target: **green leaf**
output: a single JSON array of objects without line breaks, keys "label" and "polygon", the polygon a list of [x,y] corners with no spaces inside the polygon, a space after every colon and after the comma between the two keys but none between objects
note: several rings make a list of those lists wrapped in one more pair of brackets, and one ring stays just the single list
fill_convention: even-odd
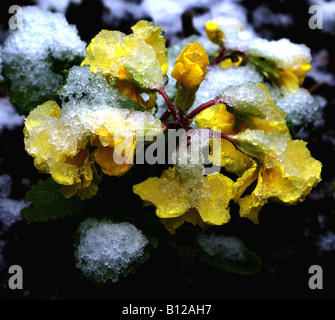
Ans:
[{"label": "green leaf", "polygon": [[210,235],[210,236],[203,235],[198,237],[198,242],[201,248],[200,261],[210,266],[223,270],[239,274],[253,274],[259,271],[261,267],[261,259],[254,252],[249,250],[239,238],[234,237]]},{"label": "green leaf", "polygon": [[280,73],[276,70],[274,62],[264,58],[265,57],[257,56],[251,56],[251,54],[248,58],[251,63],[254,64],[259,71],[264,74],[264,73],[268,75],[269,78],[273,80],[280,79],[281,77]]},{"label": "green leaf", "polygon": [[245,261],[236,261],[227,259],[219,254],[212,256],[205,254],[200,255],[200,261],[209,265],[216,268],[226,271],[244,275],[257,273],[261,267],[261,260],[254,252],[250,251],[246,251],[246,256]]},{"label": "green leaf", "polygon": [[267,117],[266,116],[264,106],[267,102],[267,97],[264,89],[259,87],[253,83],[247,82],[247,83],[234,87],[230,87],[223,91],[221,95],[226,103],[227,105],[227,111],[228,111],[239,117],[254,117],[263,119]]},{"label": "green leaf", "polygon": [[25,201],[30,201],[31,205],[21,211],[21,216],[28,221],[32,221],[32,222],[53,220],[60,219],[79,212],[83,209],[84,202],[80,198],[76,196],[66,199],[60,192],[60,185],[53,181],[51,177],[46,180],[40,180],[37,184],[32,186],[31,190],[26,193]]},{"label": "green leaf", "polygon": [[144,111],[138,104],[138,103],[130,99],[119,91],[114,82],[108,83],[105,76],[101,73],[92,73],[89,66],[75,66],[70,69],[64,82],[60,87],[57,93],[63,103],[74,102],[77,104],[82,102],[82,103],[94,106],[104,104],[123,109],[131,109],[140,111]]}]

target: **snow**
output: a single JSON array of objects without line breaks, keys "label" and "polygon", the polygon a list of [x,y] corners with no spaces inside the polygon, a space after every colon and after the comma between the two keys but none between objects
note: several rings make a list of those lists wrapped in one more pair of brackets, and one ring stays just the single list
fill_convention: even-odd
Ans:
[{"label": "snow", "polygon": [[133,270],[130,266],[135,263],[140,263],[144,253],[144,249],[148,242],[145,236],[133,225],[126,222],[116,223],[106,220],[99,221],[93,218],[88,218],[79,225],[78,231],[80,235],[80,242],[75,252],[77,260],[77,266],[82,272],[86,276],[94,279],[98,282],[104,282],[111,280],[114,282],[118,281],[121,275],[126,276]]},{"label": "snow", "polygon": [[17,222],[21,220],[20,214],[21,210],[29,205],[29,203],[26,203],[23,199],[19,200],[10,199],[9,197],[11,192],[12,183],[12,179],[9,175],[5,174],[0,176],[0,236],[6,232],[7,232],[10,227]]},{"label": "snow", "polygon": [[245,260],[245,248],[243,242],[239,239],[235,237],[211,234],[210,235],[204,234],[199,234],[197,237],[197,242],[201,249],[207,254],[211,256],[220,255],[227,259],[235,261],[241,261]]},{"label": "snow", "polygon": [[45,10],[49,10],[54,11],[65,13],[71,3],[78,5],[82,4],[82,0],[36,0],[36,4],[40,7]]},{"label": "snow", "polygon": [[[103,4],[109,11],[104,13],[103,20],[105,24],[117,22],[121,20],[131,18],[135,20],[146,19],[149,17],[156,23],[160,25],[165,31],[165,36],[172,44],[180,40],[183,28],[182,21],[182,14],[188,11],[194,13],[194,17],[193,22],[196,29],[200,34],[205,35],[205,30],[204,28],[206,21],[218,15],[225,14],[229,14],[245,22],[247,21],[247,13],[245,8],[239,4],[240,0],[212,0],[209,5],[208,0],[200,0],[196,1],[190,0],[162,0],[158,2],[154,0],[132,1],[128,1],[126,6],[123,0],[103,0]],[[200,8],[205,8],[204,13],[196,10]]]},{"label": "snow", "polygon": [[59,84],[63,79],[60,68],[71,65],[76,60],[85,56],[86,43],[80,40],[76,27],[72,25],[69,25],[63,14],[43,10],[36,6],[22,7],[22,15],[23,19],[22,28],[9,31],[1,51],[2,67],[2,74],[6,80],[10,81],[10,94],[11,98],[16,100],[15,104],[24,107],[28,106],[33,107],[42,102],[49,99],[57,91]]},{"label": "snow", "polygon": [[5,97],[1,98],[0,99],[0,134],[2,133],[4,129],[7,129],[12,130],[18,127],[23,125],[24,121],[24,117],[18,115],[16,110],[14,106],[10,103],[9,99]]},{"label": "snow", "polygon": [[324,253],[328,252],[335,251],[335,233],[331,231],[327,231],[326,233],[319,235],[319,236],[317,240],[317,244],[319,253]]}]

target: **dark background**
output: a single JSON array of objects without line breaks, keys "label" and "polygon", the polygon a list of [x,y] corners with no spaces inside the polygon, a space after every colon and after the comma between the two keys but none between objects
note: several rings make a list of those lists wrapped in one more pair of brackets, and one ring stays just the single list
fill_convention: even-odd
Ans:
[{"label": "dark background", "polygon": [[[270,203],[261,211],[259,224],[255,225],[249,221],[239,218],[236,209],[232,207],[232,221],[223,227],[213,229],[223,234],[240,237],[249,249],[254,251],[262,260],[261,271],[253,275],[239,275],[215,269],[200,263],[191,263],[195,257],[186,248],[199,230],[189,226],[181,228],[174,238],[164,233],[160,236],[160,246],[151,252],[150,260],[141,266],[138,271],[117,283],[104,285],[97,285],[83,278],[75,265],[73,253],[73,236],[82,217],[76,215],[57,221],[38,223],[18,222],[2,237],[8,242],[5,249],[6,267],[0,273],[0,299],[40,299],[44,300],[55,299],[171,299],[323,299],[335,299],[335,251],[321,252],[318,243],[319,236],[335,229],[334,184],[335,179],[334,152],[335,89],[325,84],[320,84],[313,93],[325,97],[327,102],[323,112],[323,121],[316,127],[304,129],[304,138],[312,155],[323,163],[322,181],[304,203],[291,207]],[[263,25],[257,30],[262,37],[271,34],[274,40],[285,37],[297,43],[304,43],[315,52],[326,48],[329,53],[328,71],[334,72],[334,35],[308,28],[309,6],[305,1],[286,1],[272,1],[268,3],[273,12],[290,13],[294,18],[294,26],[283,26]],[[28,188],[20,184],[22,178],[28,178],[34,185],[41,177],[34,168],[32,158],[26,154],[23,144],[22,127],[12,131],[4,131],[0,137],[0,174],[8,173],[13,179],[12,199],[22,199]],[[103,28],[117,29],[127,33],[135,22],[132,17],[122,20],[116,24],[104,25],[101,19],[103,7],[99,1],[84,1],[80,7],[70,7],[66,15],[69,22],[76,25],[82,39],[88,42]],[[9,290],[8,285],[8,266],[18,264],[23,268],[24,290]],[[320,265],[323,270],[323,290],[312,290],[308,288],[309,270],[310,265]],[[196,8],[182,13],[175,19],[184,19],[184,30],[180,37],[187,36],[196,31],[192,25],[192,18],[201,8]],[[116,189],[112,179],[106,177],[100,189],[107,188],[121,200],[128,185],[122,178]],[[3,28],[6,29],[9,17],[8,8],[13,2],[1,1],[0,16]],[[125,200],[125,210],[137,211],[133,208],[141,207],[141,201],[137,197]],[[266,1],[243,1],[249,12],[249,20],[252,25],[252,11]],[[307,77],[303,87],[309,88],[316,83]],[[33,1],[14,1],[19,5],[34,4]],[[1,95],[6,96],[6,88],[1,86]],[[154,215],[154,208],[149,209],[149,214]],[[320,216],[324,217],[324,223],[320,224]]]}]

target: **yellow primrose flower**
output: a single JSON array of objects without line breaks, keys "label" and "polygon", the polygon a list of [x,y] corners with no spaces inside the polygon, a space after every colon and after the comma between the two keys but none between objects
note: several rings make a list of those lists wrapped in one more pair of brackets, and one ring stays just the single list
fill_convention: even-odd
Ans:
[{"label": "yellow primrose flower", "polygon": [[227,223],[230,219],[228,203],[234,196],[232,192],[233,184],[232,180],[219,173],[214,173],[200,179],[188,179],[178,174],[178,172],[175,168],[171,168],[164,171],[160,178],[152,177],[141,183],[133,186],[133,192],[141,197],[145,201],[156,206],[156,212],[157,216],[164,219],[181,217],[179,219],[175,219],[169,227],[171,232],[185,221],[190,221],[197,222],[198,218],[190,219],[189,215],[183,216],[192,209],[196,209],[203,222],[212,225],[221,225]]},{"label": "yellow primrose flower", "polygon": [[[90,157],[85,136],[81,136],[77,141],[70,138],[67,126],[62,121],[60,109],[56,102],[49,101],[32,110],[25,122],[24,135],[25,148],[30,155],[34,157],[34,163],[37,169],[43,173],[50,173],[55,182],[63,186],[61,190],[65,197],[69,197],[76,193],[83,199],[93,196],[98,190],[97,184],[99,183],[99,179],[95,171],[94,164]],[[65,143],[68,139],[69,143]]]},{"label": "yellow primrose flower", "polygon": [[209,61],[207,54],[204,48],[200,44],[193,42],[186,46],[180,54],[176,61],[175,66],[171,73],[171,76],[184,86],[187,90],[193,90],[199,87],[200,83],[202,82],[205,77],[207,73],[207,68]]},{"label": "yellow primrose flower", "polygon": [[211,151],[209,155],[209,159],[213,165],[223,167],[228,172],[236,174],[237,176],[241,176],[244,172],[254,165],[254,160],[236,148],[233,143],[225,139],[220,139],[221,147],[221,153],[216,152],[212,149],[215,147],[212,139],[209,144]]},{"label": "yellow primrose flower", "polygon": [[[89,160],[89,152],[86,148],[86,150],[81,150],[76,156],[72,157],[68,157],[65,161],[66,163],[70,163],[78,168],[79,174],[76,175],[82,179],[76,179],[77,182],[70,185],[62,185],[60,189],[61,192],[65,198],[69,198],[74,195],[78,192],[78,195],[82,200],[90,198],[97,194],[98,190],[98,185],[101,181],[101,178],[98,173],[96,169],[92,160]],[[60,183],[60,180],[57,180],[55,173],[51,175],[56,182]]]},{"label": "yellow primrose flower", "polygon": [[[269,90],[262,84],[260,83],[256,85],[250,84],[246,84],[223,92],[222,95],[225,96],[225,92],[232,91],[229,95],[227,100],[231,100],[231,96],[235,94],[239,94],[240,90],[249,90],[250,94],[261,96],[263,100],[256,101],[255,99],[254,105],[248,107],[251,111],[255,110],[262,115],[262,117],[248,116],[251,121],[253,129],[260,130],[267,132],[275,131],[283,133],[290,134],[286,124],[286,113],[279,109],[269,93]],[[244,110],[238,106],[239,105],[245,106],[247,103],[243,101],[238,101],[236,107],[229,109],[235,112],[235,116],[231,113],[227,111],[227,107],[223,104],[214,105],[204,110],[195,117],[195,122],[198,128],[209,128],[221,130],[221,133],[230,135],[231,134],[238,133],[250,128],[250,123],[243,122],[245,118],[241,117],[237,121],[236,117]]]},{"label": "yellow primrose flower", "polygon": [[220,61],[220,65],[223,69],[227,69],[231,67],[232,66],[238,67],[241,63],[242,63],[243,59],[242,57],[238,57],[238,60],[234,62],[233,62],[231,58],[225,59],[221,62]]},{"label": "yellow primrose flower", "polygon": [[209,40],[216,44],[221,45],[222,43],[223,33],[220,27],[219,22],[218,24],[215,20],[211,20],[206,22],[205,27],[206,33]]},{"label": "yellow primrose flower", "polygon": [[113,31],[103,30],[93,39],[87,48],[87,55],[81,65],[90,65],[91,71],[95,73],[102,72],[106,77],[108,81],[117,80],[116,84],[122,93],[127,95],[131,99],[138,102],[147,109],[148,105],[152,106],[152,99],[147,105],[140,96],[141,92],[139,89],[144,90],[159,88],[164,86],[164,78],[168,69],[168,61],[166,57],[166,51],[165,38],[161,35],[162,30],[159,26],[151,22],[143,21],[139,21],[136,25],[132,27],[133,33],[128,36],[118,31]]},{"label": "yellow primrose flower", "polygon": [[158,25],[152,22],[144,21],[146,20],[141,20],[134,25],[131,29],[132,29],[135,36],[144,39],[144,41],[154,49],[156,53],[156,57],[159,62],[161,69],[163,75],[166,75],[169,67],[168,60],[166,56],[167,49],[164,37],[164,32],[162,28]]},{"label": "yellow primrose flower", "polygon": [[277,70],[280,75],[280,79],[279,77],[276,82],[280,86],[285,88],[290,92],[296,92],[303,83],[307,72],[311,70],[311,64],[302,62],[299,66],[298,68],[292,69],[288,69],[278,68]]},{"label": "yellow primrose flower", "polygon": [[[77,193],[82,199],[90,197],[96,194],[98,190],[97,185],[101,180],[95,168],[95,162],[99,165],[104,173],[109,175],[120,176],[126,173],[132,166],[136,141],[136,136],[154,135],[163,132],[160,120],[147,112],[124,109],[101,105],[93,108],[84,104],[65,105],[61,110],[55,101],[49,101],[34,109],[26,119],[24,131],[25,139],[25,147],[28,153],[34,157],[34,164],[41,173],[50,173],[55,182],[62,185],[61,191],[65,197],[69,197]],[[92,146],[96,148],[90,152]]]},{"label": "yellow primrose flower", "polygon": [[116,79],[115,83],[120,92],[125,95],[130,99],[138,103],[143,109],[148,110],[154,107],[156,103],[157,98],[156,93],[146,93],[149,98],[148,100],[144,100],[144,98],[142,97],[140,88],[136,85],[127,81],[128,80],[122,80]]},{"label": "yellow primrose flower", "polygon": [[[91,139],[91,144],[97,148],[94,152],[94,157],[97,162],[104,173],[111,176],[121,176],[125,174],[132,166],[136,143],[135,139],[132,137],[124,138],[124,140],[116,141],[112,141],[106,145],[103,142],[104,139],[98,135],[94,135]],[[122,144],[124,145],[120,151],[117,151],[116,148]]]},{"label": "yellow primrose flower", "polygon": [[309,151],[306,147],[306,142],[299,140],[293,140],[287,135],[276,132],[265,133],[262,131],[248,129],[244,132],[237,135],[235,143],[238,147],[246,153],[256,156],[260,165],[257,185],[252,194],[238,200],[240,207],[240,216],[249,218],[256,223],[258,222],[258,214],[263,205],[270,199],[276,200],[289,205],[293,205],[304,200],[314,186],[321,181],[321,170],[322,164],[311,156]]},{"label": "yellow primrose flower", "polygon": [[249,54],[248,57],[249,61],[255,65],[260,71],[266,77],[272,81],[272,83],[278,86],[285,91],[289,92],[293,92],[297,91],[304,81],[307,72],[311,70],[311,65],[307,57],[292,58],[293,62],[289,64],[285,62],[278,60],[274,60],[274,58],[268,58],[251,54]]},{"label": "yellow primrose flower", "polygon": [[228,112],[224,104],[218,104],[208,108],[204,110],[195,117],[195,122],[198,128],[210,128],[214,130],[220,129],[221,133],[228,134],[232,134],[236,133],[234,129],[235,119],[234,115]]}]

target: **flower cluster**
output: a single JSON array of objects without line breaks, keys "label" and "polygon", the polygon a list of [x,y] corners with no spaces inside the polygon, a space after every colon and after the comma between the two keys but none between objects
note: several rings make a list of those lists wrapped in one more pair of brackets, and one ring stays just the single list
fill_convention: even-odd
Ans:
[{"label": "flower cluster", "polygon": [[[226,224],[230,219],[229,205],[232,200],[240,206],[240,217],[245,217],[257,223],[259,211],[270,199],[292,205],[304,200],[313,187],[321,180],[321,163],[313,158],[303,141],[292,139],[287,123],[285,112],[278,108],[269,91],[269,84],[284,87],[289,91],[296,90],[301,86],[306,73],[310,68],[310,57],[307,49],[290,43],[288,52],[283,55],[275,51],[284,41],[268,42],[243,35],[243,27],[233,19],[219,18],[205,24],[208,38],[220,46],[216,57],[210,61],[204,47],[196,42],[189,43],[182,49],[170,74],[176,81],[174,100],[165,91],[168,69],[167,50],[162,28],[152,22],[140,21],[132,28],[133,32],[130,36],[117,31],[102,30],[88,45],[86,57],[78,68],[89,68],[93,80],[95,76],[104,82],[104,91],[117,93],[128,101],[117,98],[102,101],[92,98],[89,103],[83,99],[63,101],[61,108],[55,101],[45,102],[30,113],[25,122],[25,144],[27,152],[35,158],[35,166],[41,172],[50,173],[53,179],[62,186],[61,190],[65,197],[70,197],[77,193],[82,200],[96,195],[103,173],[112,176],[123,176],[133,165],[133,160],[138,140],[145,136],[156,136],[171,129],[184,130],[186,137],[185,149],[178,144],[174,154],[176,161],[173,167],[167,167],[159,177],[150,177],[146,180],[133,186],[133,190],[145,203],[156,207],[156,213],[168,231],[172,233],[186,221],[199,226]],[[208,101],[198,106],[193,106],[200,87],[217,63],[224,68],[253,64],[270,82],[257,84],[249,82],[227,88],[218,95],[208,94]],[[161,118],[156,117],[153,112],[157,102],[157,94],[161,95],[165,103]],[[203,174],[206,161],[219,168],[216,172]],[[197,134],[202,131],[208,131],[208,138],[195,143]],[[256,186],[250,195],[245,193],[254,182]],[[202,153],[208,148],[208,160]],[[195,155],[197,162],[189,160]],[[230,59],[231,64],[221,64]],[[155,139],[149,139],[153,145]]]},{"label": "flower cluster", "polygon": [[311,56],[308,48],[302,45],[296,45],[292,43],[287,39],[281,39],[277,41],[270,41],[256,37],[252,33],[245,30],[245,26],[238,20],[234,18],[222,16],[214,19],[206,23],[206,32],[209,39],[220,46],[222,50],[221,54],[221,58],[229,59],[235,57],[235,64],[243,62],[236,58],[236,53],[238,57],[242,54],[244,59],[249,61],[257,67],[260,71],[263,74],[275,84],[284,89],[290,92],[295,92],[303,84],[306,74],[311,68]]}]

